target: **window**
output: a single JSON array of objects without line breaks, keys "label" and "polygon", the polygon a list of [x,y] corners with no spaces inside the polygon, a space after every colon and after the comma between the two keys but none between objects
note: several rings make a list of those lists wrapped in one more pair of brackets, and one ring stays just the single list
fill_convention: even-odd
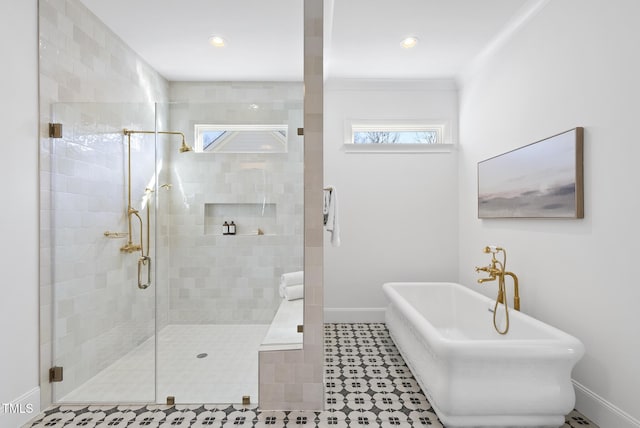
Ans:
[{"label": "window", "polygon": [[194,148],[196,152],[235,153],[287,153],[288,128],[287,124],[279,125],[262,125],[258,124],[244,125],[225,125],[195,124],[195,143]]},{"label": "window", "polygon": [[452,144],[449,143],[448,130],[446,123],[429,121],[347,121],[346,128],[347,137],[344,146],[346,152],[447,152],[451,150]]},{"label": "window", "polygon": [[436,130],[431,129],[427,130],[391,130],[383,128],[381,129],[372,129],[358,130],[354,129],[353,136],[353,144],[438,144],[441,139],[440,133]]}]

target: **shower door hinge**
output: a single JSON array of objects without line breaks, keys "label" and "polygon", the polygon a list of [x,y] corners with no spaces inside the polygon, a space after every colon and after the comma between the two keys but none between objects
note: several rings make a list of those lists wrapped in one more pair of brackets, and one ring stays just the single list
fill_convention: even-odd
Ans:
[{"label": "shower door hinge", "polygon": [[49,123],[49,137],[52,138],[62,138],[62,124],[58,123]]},{"label": "shower door hinge", "polygon": [[56,366],[49,369],[49,381],[50,383],[57,382],[62,382],[63,380],[63,367],[58,367]]},{"label": "shower door hinge", "polygon": [[304,135],[304,128],[297,128],[297,135],[302,136]]}]

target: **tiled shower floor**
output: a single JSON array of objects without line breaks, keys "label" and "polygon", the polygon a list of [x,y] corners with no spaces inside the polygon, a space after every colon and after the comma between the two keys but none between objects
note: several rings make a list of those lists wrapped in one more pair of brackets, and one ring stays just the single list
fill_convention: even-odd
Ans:
[{"label": "tiled shower floor", "polygon": [[166,396],[174,396],[177,403],[222,403],[241,402],[242,395],[249,395],[256,403],[258,392],[258,350],[270,325],[169,325],[162,329],[158,337],[157,370],[158,392],[156,400],[155,390],[156,366],[154,362],[155,336],[149,339],[82,385],[63,397],[59,402],[70,403],[123,403],[166,402]]},{"label": "tiled shower floor", "polygon": [[[204,405],[182,406],[63,406],[50,408],[24,427],[32,428],[51,427],[220,427],[258,427],[269,426],[273,428],[292,427],[334,427],[338,428],[357,427],[365,428],[388,427],[443,427],[395,347],[384,324],[326,324],[325,329],[325,411],[319,412],[260,412],[255,405],[247,406]],[[567,417],[563,428],[598,428],[574,410]]]}]

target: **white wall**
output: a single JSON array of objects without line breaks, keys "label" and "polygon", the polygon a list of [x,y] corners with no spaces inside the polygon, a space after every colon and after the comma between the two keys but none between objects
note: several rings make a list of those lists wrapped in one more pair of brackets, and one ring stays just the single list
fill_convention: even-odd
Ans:
[{"label": "white wall", "polygon": [[[0,235],[4,244],[0,247],[1,296],[0,301],[0,403],[25,402],[30,399],[36,413],[39,409],[37,386],[38,388],[38,186],[37,31],[37,2],[33,0],[21,2],[0,2],[0,52],[2,57],[8,59],[0,70],[0,91],[2,98],[0,105],[0,128],[2,132],[2,154],[0,158],[0,179],[3,184],[3,208],[0,213]],[[27,413],[7,413],[0,406],[0,426],[16,426],[32,417]]]},{"label": "white wall", "polygon": [[[640,116],[640,57],[637,53],[640,40],[637,19],[640,15],[640,3],[635,0],[560,0],[551,2],[463,84],[460,107],[460,281],[490,296],[496,293],[495,284],[477,285],[473,266],[487,263],[487,257],[480,251],[485,244],[496,243],[509,251],[509,268],[520,276],[523,311],[580,338],[586,346],[586,354],[573,373],[574,379],[595,395],[590,398],[579,390],[577,409],[604,427],[640,426],[640,337],[638,333],[640,292],[637,276],[640,197],[638,159],[640,155],[636,125]],[[476,165],[479,161],[577,126],[585,127],[585,218],[580,220],[478,220],[476,216]],[[606,404],[614,405],[607,412]]]},{"label": "white wall", "polygon": [[332,247],[325,231],[325,309],[328,321],[375,321],[382,313],[364,312],[361,317],[335,310],[342,308],[372,309],[387,307],[381,287],[384,282],[394,281],[457,280],[457,200],[453,196],[457,190],[457,153],[383,153],[346,153],[342,147],[345,141],[345,120],[362,119],[396,120],[407,119],[450,119],[454,142],[457,136],[457,90],[453,81],[386,82],[382,81],[330,82],[325,85],[324,157],[326,185],[335,185],[337,192],[342,246]]}]

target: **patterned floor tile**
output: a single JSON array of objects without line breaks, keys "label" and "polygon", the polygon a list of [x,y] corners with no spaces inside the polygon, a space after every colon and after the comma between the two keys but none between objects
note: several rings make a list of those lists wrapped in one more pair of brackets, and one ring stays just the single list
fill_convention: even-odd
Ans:
[{"label": "patterned floor tile", "polygon": [[[321,412],[296,411],[282,412],[269,411],[261,412],[256,405],[183,405],[169,406],[157,404],[144,405],[80,406],[55,406],[43,412],[24,428],[72,428],[79,427],[138,428],[194,427],[203,428],[240,428],[245,427],[276,428],[442,428],[443,426],[399,353],[384,324],[325,324],[325,410]],[[566,424],[561,428],[599,428],[574,409],[566,418]]]}]

